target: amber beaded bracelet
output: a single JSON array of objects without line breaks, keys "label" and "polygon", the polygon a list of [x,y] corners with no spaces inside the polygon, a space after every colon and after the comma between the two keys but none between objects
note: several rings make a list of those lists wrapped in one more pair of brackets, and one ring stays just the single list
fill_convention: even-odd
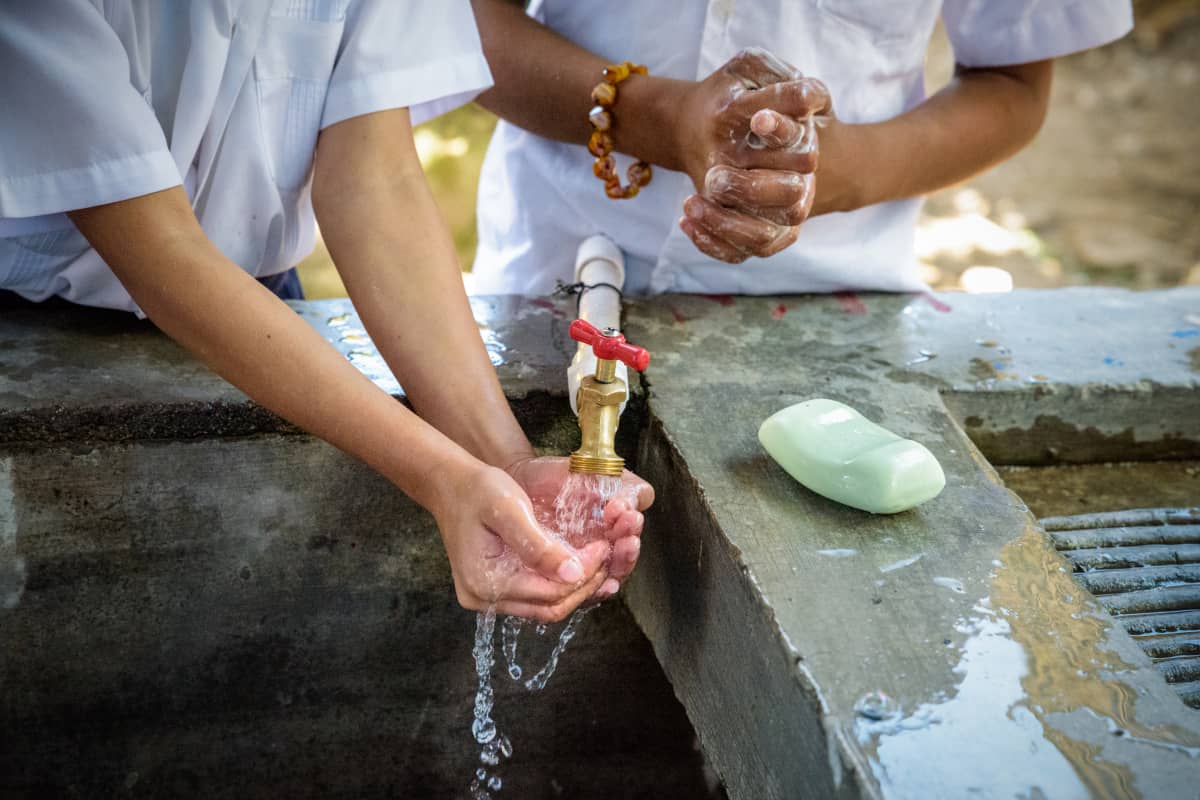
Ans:
[{"label": "amber beaded bracelet", "polygon": [[652,177],[651,165],[639,160],[629,166],[627,171],[628,185],[623,187],[616,173],[616,163],[612,154],[614,146],[611,131],[614,124],[613,109],[617,99],[617,86],[632,74],[647,74],[647,67],[626,61],[620,64],[610,64],[602,71],[603,81],[592,88],[591,97],[596,104],[589,112],[589,120],[594,128],[587,145],[589,152],[594,156],[593,171],[597,178],[604,181],[607,197],[614,199],[634,198],[641,188],[647,185]]}]

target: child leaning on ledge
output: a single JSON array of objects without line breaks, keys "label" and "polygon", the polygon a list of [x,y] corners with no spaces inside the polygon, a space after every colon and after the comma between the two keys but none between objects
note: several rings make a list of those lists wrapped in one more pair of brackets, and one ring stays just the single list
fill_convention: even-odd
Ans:
[{"label": "child leaning on ledge", "polygon": [[[607,540],[574,551],[539,528],[530,498],[552,501],[567,474],[566,459],[537,459],[511,412],[472,319],[450,237],[429,192],[413,145],[412,122],[470,97],[490,83],[467,0],[361,0],[158,3],[141,0],[42,0],[0,5],[0,108],[0,287],[36,301],[58,296],[82,304],[138,311],[259,403],[371,465],[434,515],[444,540],[460,603],[475,610],[498,598],[498,611],[544,620],[560,619],[588,597],[609,597],[632,568],[651,488],[631,473],[606,509]],[[266,287],[311,250],[317,220],[342,278],[370,334],[420,416],[413,414],[361,374]],[[495,599],[488,572],[506,544],[525,564]]]}]

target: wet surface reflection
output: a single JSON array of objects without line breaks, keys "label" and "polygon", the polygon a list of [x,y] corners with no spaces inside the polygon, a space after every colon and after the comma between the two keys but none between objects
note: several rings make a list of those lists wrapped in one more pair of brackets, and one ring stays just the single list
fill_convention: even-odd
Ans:
[{"label": "wet surface reflection", "polygon": [[[1155,714],[1138,707],[1148,681],[1158,676],[1124,660],[1111,640],[1113,621],[1074,583],[1064,561],[1048,546],[1044,534],[1031,523],[1023,534],[1003,549],[986,597],[980,599],[954,629],[965,637],[954,672],[960,679],[952,691],[911,709],[902,709],[879,691],[866,694],[855,706],[854,732],[886,797],[1141,797],[1132,766],[1157,752],[1197,762],[1192,774],[1200,776],[1200,738],[1193,732],[1155,722]],[[1174,777],[1179,797],[1191,790],[1185,773]],[[1153,795],[1157,796],[1173,779],[1158,774]]]},{"label": "wet surface reflection", "polygon": [[[481,296],[469,298],[471,311],[490,362],[510,389],[519,391],[519,387],[542,386],[549,380],[556,387],[563,379],[565,364],[575,348],[565,334],[573,304],[567,301],[511,296]],[[384,390],[398,396],[405,393],[375,346],[349,299],[290,303],[291,307],[364,374]]]}]

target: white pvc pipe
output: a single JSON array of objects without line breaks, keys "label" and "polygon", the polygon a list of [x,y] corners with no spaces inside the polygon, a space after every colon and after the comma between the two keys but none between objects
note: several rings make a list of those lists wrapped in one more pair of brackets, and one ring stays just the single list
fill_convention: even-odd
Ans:
[{"label": "white pvc pipe", "polygon": [[[607,237],[599,233],[583,241],[577,252],[575,267],[575,282],[587,285],[609,284],[622,290],[625,280],[625,268],[623,252]],[[621,295],[604,285],[590,290],[584,288],[580,295],[578,316],[601,330],[608,328],[620,329],[621,315]],[[597,361],[590,346],[580,343],[567,371],[568,390],[572,411],[577,414],[576,397],[582,378],[594,373]],[[617,362],[617,376],[628,384],[628,370],[625,364]],[[626,407],[622,402],[621,411]]]}]

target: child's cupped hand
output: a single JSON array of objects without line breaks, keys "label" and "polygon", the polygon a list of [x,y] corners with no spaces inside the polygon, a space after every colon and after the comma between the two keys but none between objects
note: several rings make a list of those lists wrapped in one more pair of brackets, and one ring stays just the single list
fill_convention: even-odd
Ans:
[{"label": "child's cupped hand", "polygon": [[[433,510],[451,565],[457,598],[464,608],[480,611],[494,604],[498,613],[548,622],[560,621],[589,598],[602,599],[617,589],[611,584],[606,595],[602,590],[615,568],[632,569],[632,561],[613,552],[613,542],[606,536],[574,548],[538,523],[530,497],[519,482],[503,470],[481,464],[447,481],[445,499]],[[531,479],[533,487],[547,492],[552,481],[546,468],[525,468],[522,472]],[[613,517],[612,530],[628,530],[629,521],[622,522],[619,514]]]},{"label": "child's cupped hand", "polygon": [[509,472],[527,492],[532,501],[539,521],[559,535],[576,544],[600,540],[607,541],[611,546],[607,564],[608,578],[592,598],[599,601],[612,596],[633,570],[640,553],[645,510],[654,502],[654,491],[650,484],[629,470],[625,470],[614,488],[604,496],[599,495],[600,480],[578,482],[573,489],[580,494],[570,500],[587,508],[600,507],[600,516],[577,531],[555,530],[557,522],[554,505],[569,478],[569,459],[561,457],[541,457],[521,461],[509,467]]}]

